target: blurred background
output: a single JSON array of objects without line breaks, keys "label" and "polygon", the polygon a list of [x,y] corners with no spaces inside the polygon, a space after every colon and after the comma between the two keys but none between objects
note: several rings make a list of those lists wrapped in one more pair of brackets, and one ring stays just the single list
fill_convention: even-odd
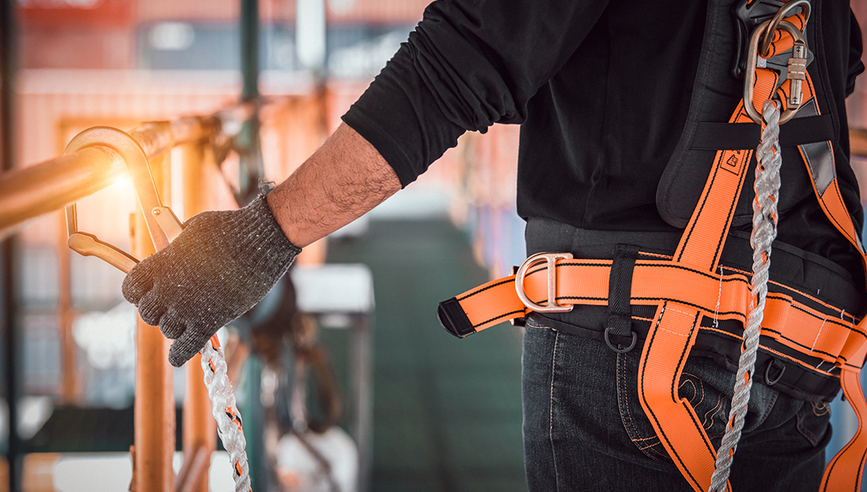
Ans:
[{"label": "blurred background", "polygon": [[[221,332],[247,435],[254,490],[526,491],[522,458],[520,392],[521,331],[506,324],[459,342],[445,334],[434,316],[437,303],[508,271],[524,259],[523,224],[514,211],[518,127],[497,125],[484,134],[469,133],[417,181],[357,223],[306,249],[282,288],[257,310]],[[56,159],[76,134],[95,125],[138,130],[144,122],[175,122],[201,116],[208,129],[193,140],[158,151],[160,192],[182,220],[203,209],[233,208],[247,201],[259,178],[280,182],[318,147],[420,19],[427,0],[3,0],[3,50],[7,54],[3,77],[4,111],[15,111],[1,143],[7,173]],[[129,448],[136,443],[136,384],[137,376],[135,312],[120,296],[121,272],[95,258],[78,256],[66,247],[67,223],[60,206],[0,230],[4,241],[2,302],[5,331],[0,361],[4,399],[0,403],[0,449],[10,460],[0,462],[0,490],[57,491],[127,490],[141,480]],[[184,402],[191,386],[202,384],[180,369],[163,375],[170,406],[144,409],[162,414],[172,461],[166,490],[234,490],[226,453],[212,455],[210,471],[188,483],[172,475],[197,477],[185,469],[189,428],[197,424]],[[136,208],[134,186],[126,179],[111,179],[117,182],[78,201],[78,227],[126,251],[132,249],[130,215]],[[867,84],[860,83],[848,103],[853,128],[867,128]],[[847,407],[835,402],[835,452],[855,429]],[[867,23],[867,0],[851,2],[862,25]],[[867,184],[867,160],[853,158],[855,170]]]}]

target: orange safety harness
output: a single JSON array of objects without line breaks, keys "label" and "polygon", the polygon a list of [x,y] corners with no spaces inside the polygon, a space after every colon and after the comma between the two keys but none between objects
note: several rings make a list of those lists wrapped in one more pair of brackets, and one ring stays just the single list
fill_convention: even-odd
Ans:
[{"label": "orange safety harness", "polygon": [[[631,247],[620,247],[614,259],[574,259],[570,253],[540,253],[532,256],[511,276],[495,280],[440,304],[438,314],[443,327],[460,338],[502,322],[523,318],[532,313],[569,312],[574,305],[611,306],[614,301],[626,299],[626,305],[651,306],[656,310],[645,337],[638,370],[638,390],[642,407],[673,462],[696,491],[706,491],[710,486],[717,454],[690,403],[676,393],[684,364],[702,331],[743,339],[744,334],[721,330],[716,323],[702,323],[707,319],[745,323],[750,304],[756,302],[750,288],[751,273],[721,266],[721,256],[753,150],[718,150],[701,196],[672,256],[664,256]],[[812,373],[838,380],[860,424],[854,437],[826,467],[821,491],[859,491],[867,449],[867,406],[858,377],[867,353],[867,328],[862,320],[810,293],[772,280],[762,321],[760,350]],[[812,80],[805,69],[802,83],[790,74],[780,85],[777,71],[748,65],[746,99],[760,115],[763,102],[776,98],[782,104],[786,120],[798,109],[788,107],[791,92],[802,92],[801,106],[820,116]],[[823,211],[839,231],[858,249],[867,268],[867,258],[841,195],[836,177],[818,179],[811,164],[822,153],[833,153],[831,140],[798,148],[814,184],[814,190]],[[807,15],[800,13],[785,18],[767,32],[772,36],[762,58],[792,50],[793,46],[804,42]],[[610,321],[603,337],[614,350],[626,352],[635,346],[637,334],[628,327],[633,320],[627,310],[624,330]],[[748,123],[754,120],[741,100],[728,123]]]}]

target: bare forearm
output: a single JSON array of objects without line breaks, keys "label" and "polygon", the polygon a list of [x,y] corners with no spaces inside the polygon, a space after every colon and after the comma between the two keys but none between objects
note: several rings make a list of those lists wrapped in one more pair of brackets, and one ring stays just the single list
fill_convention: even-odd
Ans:
[{"label": "bare forearm", "polygon": [[351,222],[376,206],[401,188],[397,175],[375,148],[348,126],[341,124],[331,137],[295,172],[267,196],[268,205],[287,238],[295,245],[302,248]]}]

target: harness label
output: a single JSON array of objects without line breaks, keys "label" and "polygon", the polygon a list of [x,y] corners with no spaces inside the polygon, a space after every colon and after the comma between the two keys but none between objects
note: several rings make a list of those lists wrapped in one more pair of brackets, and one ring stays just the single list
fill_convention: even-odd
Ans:
[{"label": "harness label", "polygon": [[740,175],[742,172],[742,167],[747,160],[751,151],[745,150],[730,150],[724,152],[720,168],[729,172],[735,175]]}]

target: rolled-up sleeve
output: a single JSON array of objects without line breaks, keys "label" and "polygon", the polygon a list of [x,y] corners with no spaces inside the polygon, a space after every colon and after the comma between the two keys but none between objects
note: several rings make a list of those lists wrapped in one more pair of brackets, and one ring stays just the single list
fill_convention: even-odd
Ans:
[{"label": "rolled-up sleeve", "polygon": [[561,0],[439,0],[428,6],[421,22],[361,97],[343,117],[344,121],[373,145],[394,169],[403,187],[413,181],[449,148],[456,145],[458,137],[467,130],[484,132],[493,123],[522,123],[526,118],[527,102],[564,64],[595,25],[606,5],[607,1]]}]

